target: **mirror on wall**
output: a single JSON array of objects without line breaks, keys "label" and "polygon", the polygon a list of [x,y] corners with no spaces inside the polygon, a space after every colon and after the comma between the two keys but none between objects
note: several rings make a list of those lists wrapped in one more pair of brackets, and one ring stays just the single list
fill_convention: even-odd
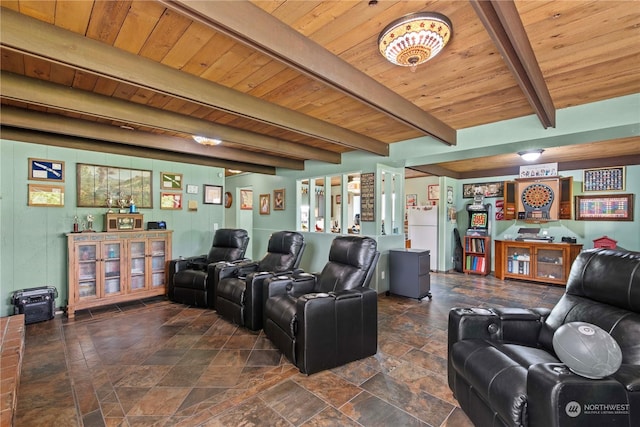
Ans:
[{"label": "mirror on wall", "polygon": [[333,233],[341,233],[342,229],[342,217],[341,213],[342,199],[342,177],[338,175],[329,178],[330,182],[330,230]]},{"label": "mirror on wall", "polygon": [[360,202],[360,173],[347,174],[347,203],[348,233],[359,234],[361,225],[360,222],[361,207]]},{"label": "mirror on wall", "polygon": [[299,183],[300,201],[299,205],[300,209],[300,218],[299,222],[301,231],[309,231],[309,225],[310,217],[309,219],[310,209],[310,195],[309,193],[310,189],[309,180],[303,180]]},{"label": "mirror on wall", "polygon": [[314,184],[314,203],[314,229],[311,231],[320,232],[325,232],[325,215],[326,211],[325,200],[325,182],[323,178],[316,178]]}]

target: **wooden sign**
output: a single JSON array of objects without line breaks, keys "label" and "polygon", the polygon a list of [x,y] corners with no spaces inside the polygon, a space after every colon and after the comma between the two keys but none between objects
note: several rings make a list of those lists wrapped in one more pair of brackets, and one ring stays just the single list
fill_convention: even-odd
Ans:
[{"label": "wooden sign", "polygon": [[375,221],[375,173],[363,173],[361,176],[361,221]]}]

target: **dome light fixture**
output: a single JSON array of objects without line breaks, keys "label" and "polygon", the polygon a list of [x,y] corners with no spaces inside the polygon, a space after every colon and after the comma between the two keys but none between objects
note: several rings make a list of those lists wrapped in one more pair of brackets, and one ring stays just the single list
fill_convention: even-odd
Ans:
[{"label": "dome light fixture", "polygon": [[533,149],[531,150],[521,151],[517,153],[523,160],[530,162],[537,160],[541,155],[544,150],[542,149]]},{"label": "dome light fixture", "polygon": [[435,57],[448,43],[452,34],[452,23],[445,15],[433,12],[417,12],[402,17],[390,23],[380,34],[378,38],[379,49],[382,55],[392,63],[400,66],[411,67],[412,71],[419,65]]},{"label": "dome light fixture", "polygon": [[193,139],[198,143],[204,145],[210,146],[214,146],[218,145],[222,143],[222,140],[215,138],[210,138],[202,136],[193,136]]}]

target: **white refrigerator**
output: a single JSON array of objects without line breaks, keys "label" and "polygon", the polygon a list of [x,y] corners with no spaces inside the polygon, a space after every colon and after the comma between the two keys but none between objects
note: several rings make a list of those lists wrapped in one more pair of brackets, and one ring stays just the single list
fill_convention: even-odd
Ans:
[{"label": "white refrigerator", "polygon": [[408,237],[411,241],[411,248],[420,249],[425,249],[430,251],[430,269],[437,272],[438,260],[438,206],[413,206],[407,208]]}]

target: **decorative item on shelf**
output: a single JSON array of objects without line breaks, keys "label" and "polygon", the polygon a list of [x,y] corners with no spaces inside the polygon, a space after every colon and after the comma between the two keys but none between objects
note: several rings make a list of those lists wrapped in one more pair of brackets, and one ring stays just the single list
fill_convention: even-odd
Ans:
[{"label": "decorative item on shelf", "polygon": [[86,228],[83,229],[82,232],[95,232],[93,229],[94,216],[92,214],[88,214],[86,217],[87,222],[86,223]]},{"label": "decorative item on shelf", "polygon": [[133,196],[129,196],[128,202],[129,206],[129,213],[136,213],[137,211],[136,205]]},{"label": "decorative item on shelf", "polygon": [[79,220],[77,215],[74,216],[73,225],[73,231],[74,233],[78,233],[79,231]]},{"label": "decorative item on shelf", "polygon": [[119,207],[119,212],[122,213],[127,213],[129,212],[128,208],[127,199],[123,196],[121,195],[119,199],[118,197],[117,203]]},{"label": "decorative item on shelf", "polygon": [[452,34],[452,25],[450,20],[442,14],[431,12],[419,12],[404,16],[390,23],[380,34],[378,38],[379,52],[392,63],[401,66],[410,67],[413,72],[417,66],[435,57],[448,43]]},{"label": "decorative item on shelf", "polygon": [[109,193],[107,193],[107,197],[105,201],[105,203],[107,207],[108,208],[107,213],[113,213],[112,206],[113,208],[114,200],[111,194]]}]

